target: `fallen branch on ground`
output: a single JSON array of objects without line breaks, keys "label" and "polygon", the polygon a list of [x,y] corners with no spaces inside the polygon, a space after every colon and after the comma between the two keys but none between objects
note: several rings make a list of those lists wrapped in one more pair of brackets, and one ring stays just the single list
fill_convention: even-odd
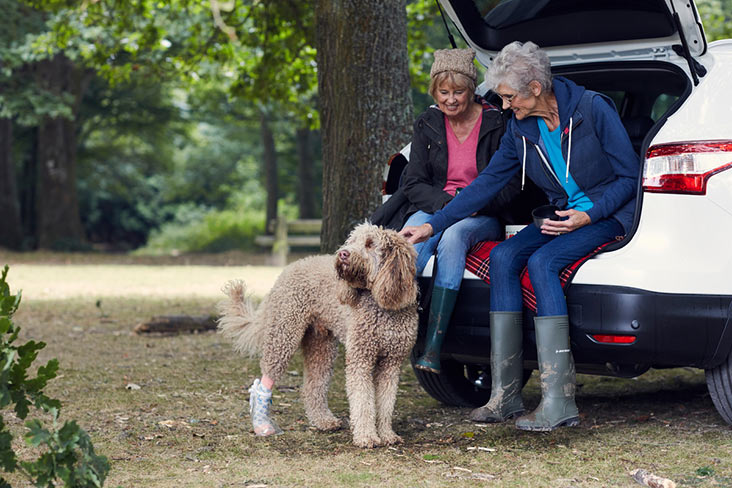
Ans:
[{"label": "fallen branch on ground", "polygon": [[676,483],[668,479],[662,478],[642,469],[635,469],[629,473],[632,478],[640,484],[652,488],[676,488]]}]

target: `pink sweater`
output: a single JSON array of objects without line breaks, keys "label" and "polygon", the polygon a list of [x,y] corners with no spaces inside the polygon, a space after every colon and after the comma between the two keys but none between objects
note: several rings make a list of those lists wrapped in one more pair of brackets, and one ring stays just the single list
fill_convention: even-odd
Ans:
[{"label": "pink sweater", "polygon": [[482,117],[479,117],[468,137],[461,144],[458,140],[448,121],[447,117],[445,117],[448,156],[447,181],[443,190],[451,195],[455,195],[458,188],[462,189],[470,184],[478,176],[476,161],[476,155]]}]

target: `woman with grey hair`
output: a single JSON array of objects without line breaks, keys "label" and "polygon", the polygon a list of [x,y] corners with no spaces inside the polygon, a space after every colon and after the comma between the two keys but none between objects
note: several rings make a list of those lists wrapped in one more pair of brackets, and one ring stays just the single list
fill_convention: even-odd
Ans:
[{"label": "woman with grey hair", "polygon": [[523,183],[527,176],[542,189],[555,207],[556,220],[545,220],[540,227],[531,225],[495,247],[490,254],[490,304],[492,392],[489,402],[471,413],[471,420],[498,423],[523,414],[524,410],[521,394],[523,372],[522,349],[522,297],[519,273],[527,266],[537,301],[537,315],[534,320],[542,399],[535,412],[516,419],[516,427],[523,430],[546,431],[580,424],[575,399],[575,370],[570,348],[567,306],[559,278],[561,269],[590,253],[599,246],[626,234],[633,224],[639,168],[639,160],[611,100],[606,96],[586,89],[563,77],[552,77],[548,56],[534,43],[513,42],[500,52],[489,69],[486,77],[503,101],[503,107],[513,112],[498,150],[485,170],[449,204],[421,226],[402,229],[402,234],[417,243],[491,201],[507,180],[520,173]]}]

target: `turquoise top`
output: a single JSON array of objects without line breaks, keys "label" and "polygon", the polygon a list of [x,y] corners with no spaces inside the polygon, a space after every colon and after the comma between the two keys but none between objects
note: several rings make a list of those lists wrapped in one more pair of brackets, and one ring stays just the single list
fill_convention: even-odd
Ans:
[{"label": "turquoise top", "polygon": [[561,133],[559,125],[554,131],[550,131],[544,121],[541,117],[537,117],[538,125],[541,138],[547,151],[550,163],[558,179],[568,196],[568,203],[567,208],[582,211],[586,211],[593,207],[593,203],[579,187],[576,183],[571,174],[566,179],[567,169],[566,162],[562,154],[561,147]]}]

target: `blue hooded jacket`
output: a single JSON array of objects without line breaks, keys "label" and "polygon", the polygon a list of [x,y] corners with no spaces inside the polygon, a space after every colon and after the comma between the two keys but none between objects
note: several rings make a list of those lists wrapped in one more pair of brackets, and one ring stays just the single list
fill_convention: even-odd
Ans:
[{"label": "blue hooded jacket", "polygon": [[[640,167],[639,158],[634,149],[611,100],[602,94],[588,90],[563,77],[555,77],[552,84],[557,101],[560,122],[562,151],[568,170],[580,188],[594,204],[587,212],[592,222],[611,217],[619,221],[627,234],[632,225]],[[545,192],[551,203],[564,210],[569,199],[558,179],[567,175],[556,175],[545,164],[549,159],[540,135],[536,117],[528,117],[522,120],[511,117],[498,149],[485,169],[443,209],[435,213],[428,222],[436,233],[485,206],[518,171],[523,171],[522,180],[526,175]]]}]

